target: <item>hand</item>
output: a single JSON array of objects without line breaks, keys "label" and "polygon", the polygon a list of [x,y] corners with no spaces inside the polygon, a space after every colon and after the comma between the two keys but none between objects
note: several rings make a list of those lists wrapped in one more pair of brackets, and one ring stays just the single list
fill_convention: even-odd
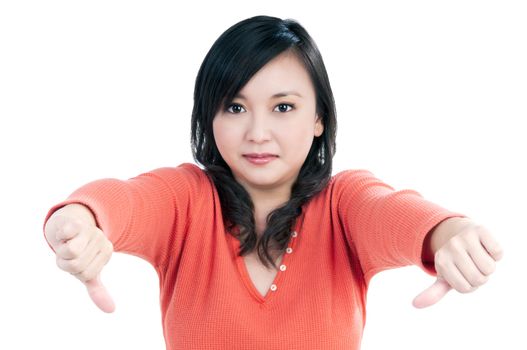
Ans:
[{"label": "hand", "polygon": [[58,267],[74,276],[84,283],[93,302],[103,311],[109,313],[115,311],[115,305],[110,295],[100,280],[100,273],[102,269],[109,260],[113,251],[113,245],[99,228],[93,224],[78,218],[70,212],[61,213],[57,211],[47,220],[45,228],[45,236],[51,247],[55,250],[57,263]]},{"label": "hand", "polygon": [[417,296],[413,301],[413,305],[417,308],[422,308],[430,306],[438,302],[449,290],[454,289],[462,293],[467,293],[472,292],[485,283],[486,283],[489,277],[495,270],[497,261],[501,259],[503,255],[503,250],[486,228],[475,224],[470,224],[462,229],[459,233],[455,235],[435,253],[434,260],[435,266],[437,273],[437,279],[435,283]]}]

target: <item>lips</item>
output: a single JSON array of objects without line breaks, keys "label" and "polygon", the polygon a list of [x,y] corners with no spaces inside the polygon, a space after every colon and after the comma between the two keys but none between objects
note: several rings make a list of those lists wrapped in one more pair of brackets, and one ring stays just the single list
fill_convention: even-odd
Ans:
[{"label": "lips", "polygon": [[244,154],[243,156],[251,158],[265,158],[276,157],[278,156],[273,154],[267,153],[252,153],[250,154]]},{"label": "lips", "polygon": [[244,154],[243,156],[251,163],[255,165],[263,165],[268,163],[277,158],[279,156],[267,153],[252,153],[250,154]]}]

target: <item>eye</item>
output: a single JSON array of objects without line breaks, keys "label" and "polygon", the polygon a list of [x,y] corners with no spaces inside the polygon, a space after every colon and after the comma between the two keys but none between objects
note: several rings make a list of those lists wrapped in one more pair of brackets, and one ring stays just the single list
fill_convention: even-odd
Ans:
[{"label": "eye", "polygon": [[[243,108],[241,105],[237,104],[232,104],[225,110],[230,113],[235,114],[241,113],[240,109],[244,109]],[[231,111],[231,107],[234,107],[233,111],[232,109]]]},{"label": "eye", "polygon": [[[287,112],[293,109],[294,109],[294,105],[293,104],[283,103],[276,106],[278,107],[280,112]],[[289,107],[291,107],[291,109],[289,110],[286,109]]]}]

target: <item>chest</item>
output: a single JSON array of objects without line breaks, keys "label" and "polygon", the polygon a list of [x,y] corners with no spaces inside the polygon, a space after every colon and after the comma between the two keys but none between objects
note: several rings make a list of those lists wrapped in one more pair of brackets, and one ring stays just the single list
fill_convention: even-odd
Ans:
[{"label": "chest", "polygon": [[[243,257],[243,261],[245,265],[246,269],[251,281],[255,288],[262,296],[266,295],[274,281],[278,272],[279,271],[272,267],[269,268],[265,267],[262,262],[258,259],[257,253],[251,253]],[[282,254],[274,261],[279,267],[282,260],[284,254]]]}]

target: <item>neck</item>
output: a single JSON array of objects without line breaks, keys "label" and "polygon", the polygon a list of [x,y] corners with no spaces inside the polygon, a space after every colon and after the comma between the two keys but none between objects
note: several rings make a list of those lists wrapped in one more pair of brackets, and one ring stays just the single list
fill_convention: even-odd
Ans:
[{"label": "neck", "polygon": [[284,183],[279,186],[273,188],[265,187],[267,188],[250,186],[242,182],[239,182],[247,191],[252,201],[254,208],[255,227],[258,237],[261,237],[267,225],[266,219],[269,214],[270,213],[277,208],[282,206],[289,201],[291,194],[292,182],[288,183]]},{"label": "neck", "polygon": [[250,193],[253,202],[254,208],[255,228],[258,236],[260,238],[264,231],[267,226],[267,218],[270,213],[274,210],[284,205],[290,198],[290,190],[286,193],[272,192],[258,193]]}]

